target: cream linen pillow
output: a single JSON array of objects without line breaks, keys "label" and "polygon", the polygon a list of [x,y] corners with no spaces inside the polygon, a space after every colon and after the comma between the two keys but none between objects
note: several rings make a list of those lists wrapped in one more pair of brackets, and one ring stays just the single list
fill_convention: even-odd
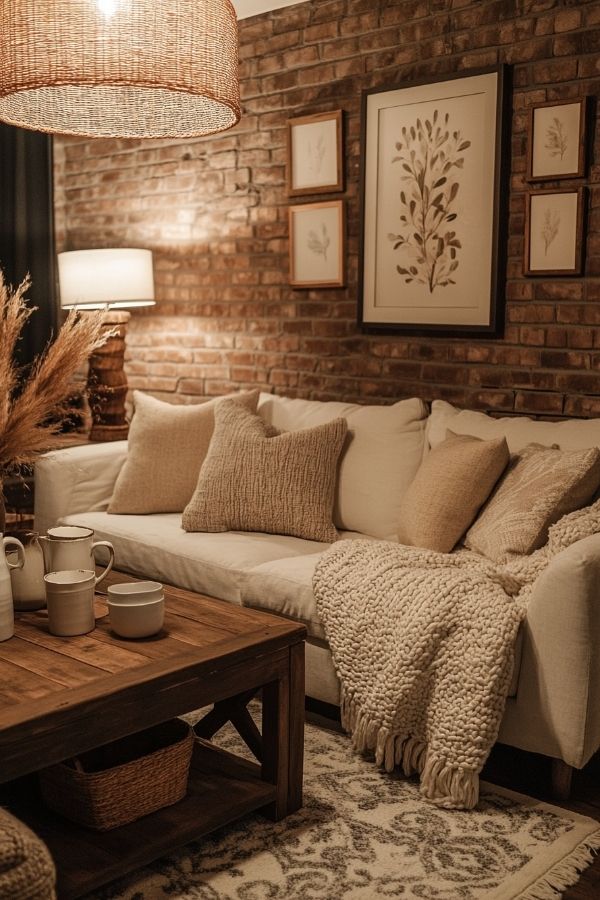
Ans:
[{"label": "cream linen pillow", "polygon": [[600,485],[600,452],[597,448],[575,451],[562,451],[558,449],[530,446],[512,457],[508,470],[466,536],[464,545],[497,562],[507,562],[512,556],[528,554],[547,543],[549,527],[564,515],[588,504]]},{"label": "cream linen pillow", "polygon": [[[181,406],[162,401],[134,390],[134,413],[129,432],[127,458],[117,478],[108,509],[111,514],[145,514],[183,511],[193,494],[201,467],[208,450],[214,428],[214,410],[223,397],[202,404]],[[257,390],[232,396],[234,402],[255,412],[259,395]]]},{"label": "cream linen pillow", "polygon": [[347,422],[343,419],[300,431],[280,433],[257,416],[233,401],[225,400],[216,407],[214,435],[198,480],[196,491],[183,513],[182,524],[186,531],[220,532],[230,530],[255,531],[294,536],[322,542],[334,542],[338,537],[332,518],[338,461],[346,436]]},{"label": "cream linen pillow", "polygon": [[508,447],[504,436],[487,442],[465,435],[455,435],[449,430],[447,438],[427,455],[401,504],[401,519],[398,537],[402,544],[420,547],[445,553],[450,552],[472,523],[509,461]]},{"label": "cream linen pillow", "polygon": [[423,402],[415,397],[386,406],[347,404],[331,401],[315,401],[261,394],[257,411],[266,422],[281,431],[293,431],[326,423],[341,416],[348,422],[348,434],[340,462],[333,515],[333,521],[337,528],[397,542],[400,504],[422,461],[425,442],[424,433],[427,410]]}]

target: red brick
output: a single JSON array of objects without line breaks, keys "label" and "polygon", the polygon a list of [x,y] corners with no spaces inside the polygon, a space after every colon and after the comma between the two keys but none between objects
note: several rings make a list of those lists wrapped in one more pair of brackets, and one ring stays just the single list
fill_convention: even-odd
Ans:
[{"label": "red brick", "polygon": [[592,330],[588,328],[581,329],[579,328],[572,328],[567,333],[568,347],[587,349],[594,346],[594,334]]},{"label": "red brick", "polygon": [[537,282],[535,288],[535,300],[541,300],[570,301],[570,300],[579,301],[583,300],[583,282],[552,281],[554,282]]},{"label": "red brick", "polygon": [[577,59],[562,59],[551,62],[540,63],[534,66],[533,75],[535,80],[541,83],[568,81],[576,77],[577,69]]},{"label": "red brick", "polygon": [[512,411],[514,408],[514,392],[510,391],[494,391],[487,390],[483,391],[476,391],[469,395],[469,399],[461,404],[476,409],[504,411]]},{"label": "red brick", "polygon": [[560,32],[572,30],[580,27],[582,19],[582,14],[581,10],[573,9],[568,9],[556,13],[554,24],[554,28],[557,33]]},{"label": "red brick", "polygon": [[508,318],[510,322],[517,323],[549,323],[554,321],[555,315],[555,309],[553,305],[529,304],[527,305],[514,305],[509,307],[508,312]]},{"label": "red brick", "polygon": [[564,411],[564,415],[571,417],[600,417],[600,398],[573,396],[567,396],[565,400]]},{"label": "red brick", "polygon": [[538,414],[548,414],[561,415],[563,407],[563,397],[559,394],[537,392],[517,391],[515,399],[515,411],[526,412],[532,412]]},{"label": "red brick", "polygon": [[568,372],[557,375],[557,385],[559,390],[572,391],[583,393],[596,394],[600,394],[600,374],[593,372]]},{"label": "red brick", "polygon": [[585,369],[590,367],[590,363],[589,354],[575,351],[545,350],[541,352],[541,364],[546,367],[553,368],[570,368]]}]

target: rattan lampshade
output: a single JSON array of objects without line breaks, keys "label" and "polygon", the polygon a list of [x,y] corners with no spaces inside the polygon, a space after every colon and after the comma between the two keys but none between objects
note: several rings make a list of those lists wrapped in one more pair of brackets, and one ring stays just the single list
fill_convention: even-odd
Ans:
[{"label": "rattan lampshade", "polygon": [[181,137],[204,135],[226,130],[240,119],[237,20],[231,0],[12,0],[0,3],[0,121],[39,131],[99,137]]}]

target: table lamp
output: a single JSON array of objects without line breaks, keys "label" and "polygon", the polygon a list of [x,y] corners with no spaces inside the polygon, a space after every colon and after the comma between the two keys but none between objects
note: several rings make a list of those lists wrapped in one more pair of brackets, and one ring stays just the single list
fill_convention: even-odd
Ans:
[{"label": "table lamp", "polygon": [[70,251],[58,253],[59,288],[62,308],[82,310],[105,309],[104,326],[118,332],[90,356],[87,388],[92,417],[92,426],[89,438],[93,441],[111,441],[125,439],[129,433],[125,413],[125,402],[128,388],[124,365],[126,330],[130,315],[126,309],[154,305],[154,283],[151,251],[131,248]]}]

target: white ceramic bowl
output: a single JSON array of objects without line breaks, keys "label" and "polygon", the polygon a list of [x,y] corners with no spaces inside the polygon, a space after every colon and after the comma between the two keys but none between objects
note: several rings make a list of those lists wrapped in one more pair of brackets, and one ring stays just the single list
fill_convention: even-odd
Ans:
[{"label": "white ceramic bowl", "polygon": [[158,600],[163,597],[163,585],[154,581],[143,581],[131,583],[121,583],[109,586],[107,590],[108,601],[112,603],[137,604],[144,604]]},{"label": "white ceramic bowl", "polygon": [[148,602],[139,602],[125,603],[119,599],[115,604],[109,597],[108,602],[110,625],[116,634],[125,638],[142,638],[154,635],[160,631],[164,622],[164,596]]}]

